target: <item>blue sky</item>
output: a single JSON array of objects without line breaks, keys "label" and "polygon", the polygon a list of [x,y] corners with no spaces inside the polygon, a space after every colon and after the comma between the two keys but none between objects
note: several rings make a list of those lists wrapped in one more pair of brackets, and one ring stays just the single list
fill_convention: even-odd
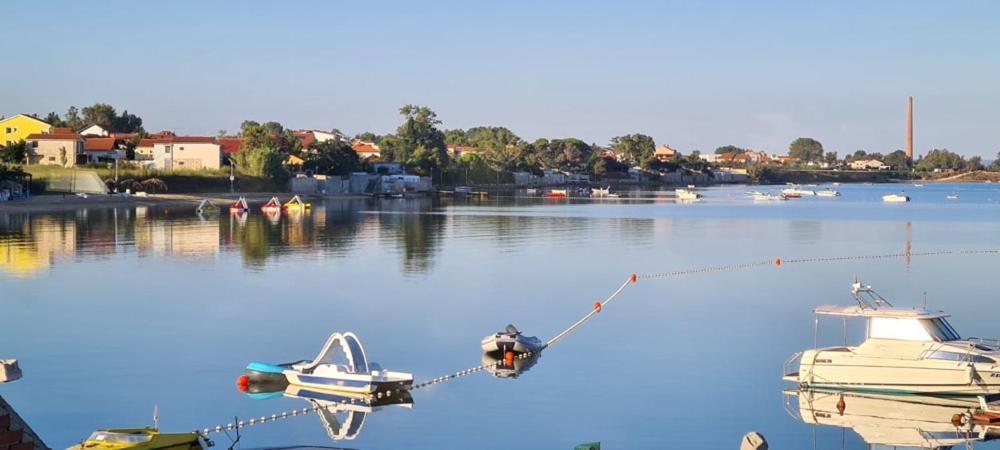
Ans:
[{"label": "blue sky", "polygon": [[859,149],[887,152],[903,146],[906,95],[916,97],[916,152],[938,147],[992,158],[1000,149],[1000,2],[689,2],[443,2],[69,1],[14,1],[5,1],[0,36],[7,45],[0,63],[5,87],[0,94],[0,114],[64,112],[68,106],[106,102],[142,116],[149,130],[171,129],[184,134],[213,134],[220,129],[235,131],[243,119],[276,120],[290,127],[390,133],[399,124],[398,106],[409,103],[431,106],[448,128],[503,124],[525,139],[572,136],[601,144],[618,135],[640,131],[684,151],[709,151],[726,143],[783,154],[794,137],[812,136],[842,154]]}]

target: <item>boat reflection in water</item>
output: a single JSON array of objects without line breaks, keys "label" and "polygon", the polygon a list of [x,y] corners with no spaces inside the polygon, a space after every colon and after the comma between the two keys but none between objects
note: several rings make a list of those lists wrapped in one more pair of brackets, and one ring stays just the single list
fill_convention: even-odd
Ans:
[{"label": "boat reflection in water", "polygon": [[958,446],[970,448],[977,442],[994,440],[1000,437],[1000,424],[986,425],[972,418],[981,410],[977,398],[941,397],[921,395],[901,395],[858,393],[843,391],[805,389],[785,391],[785,406],[789,414],[805,423],[852,429],[872,449],[878,448],[949,449]]},{"label": "boat reflection in water", "polygon": [[[310,410],[315,411],[324,429],[331,440],[353,440],[359,435],[368,415],[390,406],[397,406],[412,409],[413,401],[411,394],[407,391],[379,391],[370,395],[336,392],[313,388],[291,385],[287,385],[283,391],[265,392],[261,389],[253,389],[248,394],[251,398],[264,399],[279,396],[304,400],[310,404]],[[256,385],[262,387],[267,385]]]},{"label": "boat reflection in water", "polygon": [[506,358],[499,352],[488,352],[483,354],[482,359],[482,365],[485,366],[487,371],[498,378],[517,378],[536,364],[541,355],[541,352],[529,353],[523,353],[511,358]]}]

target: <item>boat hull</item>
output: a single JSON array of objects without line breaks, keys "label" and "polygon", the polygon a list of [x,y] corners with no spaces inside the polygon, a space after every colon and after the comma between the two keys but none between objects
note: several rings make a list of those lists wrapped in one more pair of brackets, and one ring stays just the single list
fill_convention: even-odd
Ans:
[{"label": "boat hull", "polygon": [[386,372],[386,376],[378,377],[370,375],[341,373],[334,376],[325,376],[301,373],[293,370],[288,370],[284,373],[290,384],[299,386],[330,390],[354,393],[370,394],[382,389],[408,389],[413,383],[412,377],[398,376],[393,372]]}]

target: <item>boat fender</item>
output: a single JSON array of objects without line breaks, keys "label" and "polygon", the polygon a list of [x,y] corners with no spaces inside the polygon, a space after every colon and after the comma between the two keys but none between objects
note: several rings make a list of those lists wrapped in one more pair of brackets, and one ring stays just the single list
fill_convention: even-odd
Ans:
[{"label": "boat fender", "polygon": [[236,386],[239,391],[244,393],[249,390],[250,380],[248,375],[242,375],[237,378],[236,382]]},{"label": "boat fender", "polygon": [[513,366],[514,358],[514,352],[512,351],[507,351],[504,355],[504,362],[506,366]]},{"label": "boat fender", "polygon": [[602,309],[602,305],[600,301],[595,301],[594,304],[594,310],[599,313]]},{"label": "boat fender", "polygon": [[836,405],[837,410],[840,415],[843,416],[846,409],[846,403],[842,395],[841,395],[838,400],[837,404]]},{"label": "boat fender", "polygon": [[637,276],[634,272],[630,277],[630,282],[634,284],[635,283],[637,282]]}]

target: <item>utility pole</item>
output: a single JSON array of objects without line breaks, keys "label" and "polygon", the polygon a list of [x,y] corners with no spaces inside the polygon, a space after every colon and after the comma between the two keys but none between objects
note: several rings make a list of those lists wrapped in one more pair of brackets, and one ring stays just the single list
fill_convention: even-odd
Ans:
[{"label": "utility pole", "polygon": [[229,177],[231,194],[235,193],[234,186],[234,182],[235,178],[234,173],[234,164],[230,158],[230,175]]}]

